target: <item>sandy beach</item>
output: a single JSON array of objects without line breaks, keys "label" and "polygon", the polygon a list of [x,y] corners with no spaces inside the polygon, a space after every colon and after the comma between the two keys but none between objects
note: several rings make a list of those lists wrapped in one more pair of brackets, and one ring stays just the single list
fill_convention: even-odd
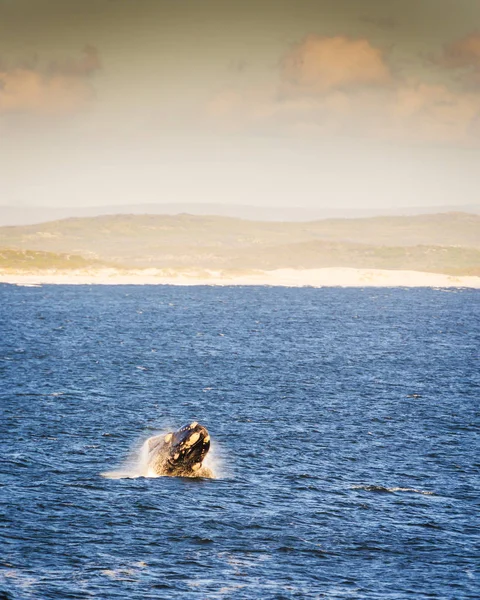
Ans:
[{"label": "sandy beach", "polygon": [[26,286],[32,286],[45,284],[112,285],[238,285],[261,285],[295,287],[456,287],[480,288],[480,276],[457,276],[416,271],[343,268],[324,268],[322,269],[281,269],[269,271],[255,271],[244,273],[208,270],[189,270],[179,271],[156,269],[122,270],[111,269],[58,271],[53,270],[38,272],[0,271],[0,282]]}]

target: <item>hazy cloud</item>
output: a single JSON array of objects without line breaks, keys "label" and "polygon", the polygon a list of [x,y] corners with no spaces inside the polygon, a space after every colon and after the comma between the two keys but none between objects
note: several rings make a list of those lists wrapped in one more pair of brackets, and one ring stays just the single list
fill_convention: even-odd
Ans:
[{"label": "hazy cloud", "polygon": [[[307,137],[329,135],[363,137],[412,143],[476,145],[480,144],[480,94],[474,91],[451,89],[444,83],[436,84],[393,77],[384,60],[381,51],[375,48],[366,40],[352,40],[346,37],[320,38],[310,35],[300,44],[294,47],[285,59],[277,87],[226,90],[214,97],[208,108],[210,116],[225,130],[249,129],[266,133]],[[471,40],[466,45],[472,56],[476,47]],[[290,85],[285,94],[285,79]]]},{"label": "hazy cloud", "polygon": [[459,68],[471,66],[480,68],[480,33],[473,33],[463,38],[455,41],[445,46],[442,54],[438,61],[440,65],[450,68]]},{"label": "hazy cloud", "polygon": [[90,45],[84,48],[83,56],[76,60],[69,60],[62,63],[51,63],[45,68],[38,67],[38,61],[13,67],[5,67],[0,70],[0,114],[15,113],[47,114],[51,115],[72,113],[84,109],[93,98],[94,92],[90,78],[100,67],[100,61],[97,50]]},{"label": "hazy cloud", "polygon": [[465,88],[476,88],[480,87],[480,33],[473,33],[445,46],[441,55],[433,60],[441,67],[452,70],[462,70],[460,79]]},{"label": "hazy cloud", "polygon": [[395,29],[396,25],[395,20],[391,17],[381,17],[369,16],[366,15],[360,18],[360,22],[361,21],[368,24],[374,25],[374,26],[384,30],[391,30]]},{"label": "hazy cloud", "polygon": [[415,85],[403,85],[397,89],[394,100],[389,108],[391,118],[390,123],[395,137],[419,141],[467,144],[480,142],[477,129],[474,125],[480,113],[480,95],[473,93],[464,93],[451,90],[447,86],[419,83]]},{"label": "hazy cloud", "polygon": [[83,55],[77,59],[68,59],[62,62],[51,62],[48,67],[48,72],[55,75],[60,75],[82,77],[86,77],[91,75],[101,68],[101,62],[98,51],[93,45],[86,45],[83,50]]},{"label": "hazy cloud", "polygon": [[233,58],[228,64],[228,69],[233,72],[238,73],[244,73],[246,70],[248,66],[248,62],[246,60],[242,59],[237,59],[233,60]]},{"label": "hazy cloud", "polygon": [[391,75],[381,50],[374,47],[366,38],[355,39],[344,36],[326,37],[319,37],[315,35],[309,35],[300,43],[295,45],[288,53],[283,60],[281,74],[282,80],[304,92],[309,91],[314,93],[323,92],[333,89],[345,89],[359,86],[385,84],[390,81]]}]

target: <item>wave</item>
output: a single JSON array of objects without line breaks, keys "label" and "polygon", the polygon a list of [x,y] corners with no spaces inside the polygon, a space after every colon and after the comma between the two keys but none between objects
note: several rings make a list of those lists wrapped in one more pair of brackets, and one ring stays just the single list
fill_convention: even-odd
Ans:
[{"label": "wave", "polygon": [[424,495],[434,495],[434,492],[430,491],[415,489],[417,488],[401,487],[389,487],[378,485],[355,485],[350,488],[353,489],[360,489],[365,491],[383,493],[407,492],[412,493],[416,493]]}]

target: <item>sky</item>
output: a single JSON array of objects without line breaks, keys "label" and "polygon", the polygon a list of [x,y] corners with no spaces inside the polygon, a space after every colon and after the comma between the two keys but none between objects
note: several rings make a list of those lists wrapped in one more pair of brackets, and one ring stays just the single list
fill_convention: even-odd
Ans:
[{"label": "sky", "polygon": [[318,208],[383,208],[477,204],[480,167],[480,1],[465,0],[0,0],[0,204],[16,206],[80,206],[157,203],[211,203]]}]

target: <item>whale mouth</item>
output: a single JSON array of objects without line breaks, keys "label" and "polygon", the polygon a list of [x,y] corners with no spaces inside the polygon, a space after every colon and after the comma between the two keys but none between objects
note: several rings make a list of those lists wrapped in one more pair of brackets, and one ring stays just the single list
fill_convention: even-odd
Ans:
[{"label": "whale mouth", "polygon": [[183,427],[178,431],[173,433],[171,438],[169,438],[169,453],[168,462],[171,467],[175,469],[181,468],[195,470],[200,468],[201,464],[208,452],[210,447],[210,437],[206,428],[196,422],[193,422]]}]

